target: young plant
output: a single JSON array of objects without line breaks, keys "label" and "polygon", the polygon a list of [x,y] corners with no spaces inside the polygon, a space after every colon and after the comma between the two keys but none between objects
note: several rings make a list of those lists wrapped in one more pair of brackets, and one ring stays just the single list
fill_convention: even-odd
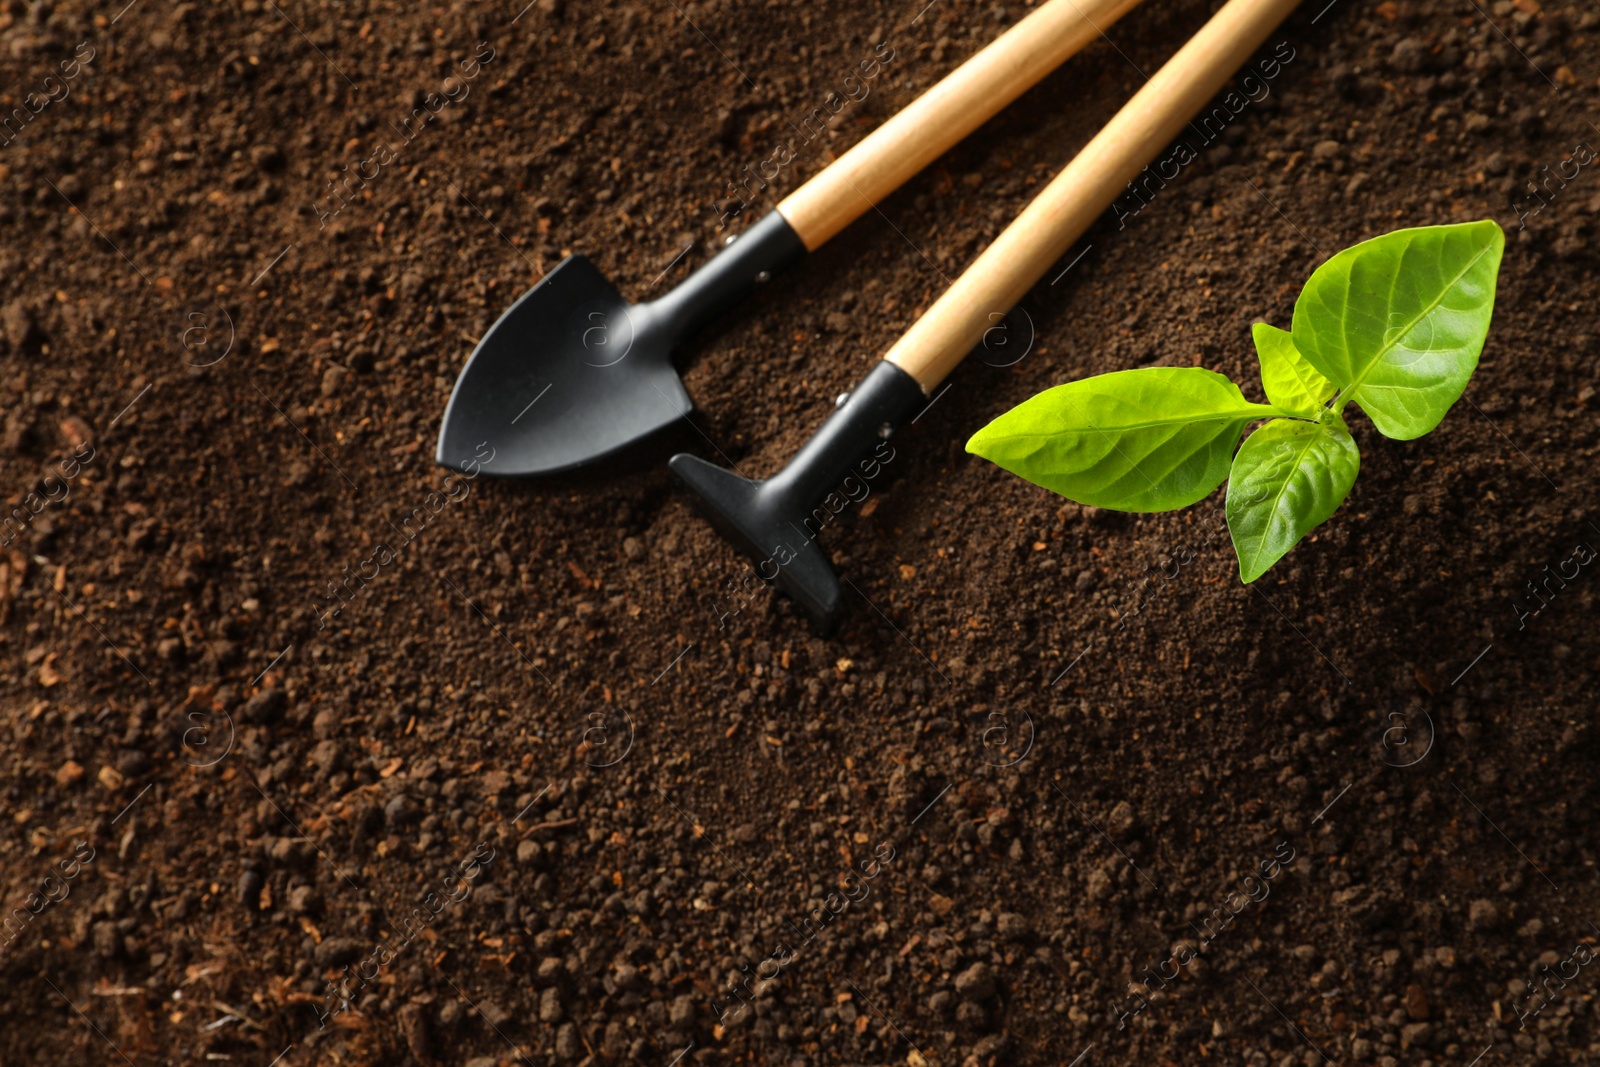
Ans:
[{"label": "young plant", "polygon": [[[1228,480],[1225,514],[1245,583],[1254,581],[1339,507],[1357,476],[1361,456],[1342,413],[1356,403],[1382,435],[1396,440],[1414,440],[1435,428],[1463,391],[1477,364],[1489,328],[1505,238],[1497,223],[1486,221],[1400,230],[1351,247],[1318,266],[1296,300],[1290,332],[1258,322],[1252,332],[1268,404],[1249,403],[1234,381],[1202,368],[1148,368],[1110,373],[1051,388],[1000,416],[969,439],[966,449],[1036,484],[1084,505],[1131,512],[1170,511],[1195,504]],[[1234,452],[1244,428],[1262,418],[1268,420]]]}]

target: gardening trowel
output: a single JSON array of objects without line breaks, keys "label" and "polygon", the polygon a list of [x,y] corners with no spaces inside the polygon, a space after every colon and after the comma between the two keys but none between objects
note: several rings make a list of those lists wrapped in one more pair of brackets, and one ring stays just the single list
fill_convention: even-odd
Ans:
[{"label": "gardening trowel", "polygon": [[755,563],[758,574],[790,595],[824,635],[837,625],[841,603],[840,585],[816,538],[835,510],[824,502],[839,495],[846,478],[874,461],[870,454],[926,405],[930,393],[1113,201],[1136,174],[1176,138],[1186,124],[1289,13],[1299,0],[1229,0],[1079,153],[911,327],[781,472],[765,480],[749,480],[688,454],[674,455],[669,466],[698,496],[715,524]]},{"label": "gardening trowel", "polygon": [[485,444],[494,450],[484,472],[505,476],[550,474],[582,466],[623,449],[689,413],[693,407],[670,359],[675,346],[758,288],[774,274],[797,263],[1081,49],[1139,0],[1049,0],[798,189],[667,295],[645,304],[630,304],[581,254],[567,258],[506,311],[482,338],[458,380],[446,410],[436,454],[437,463],[457,470],[480,462]]}]

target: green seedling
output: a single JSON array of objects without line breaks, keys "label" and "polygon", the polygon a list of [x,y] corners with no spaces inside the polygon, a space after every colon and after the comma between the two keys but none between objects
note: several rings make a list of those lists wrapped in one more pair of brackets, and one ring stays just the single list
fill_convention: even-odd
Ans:
[{"label": "green seedling", "polygon": [[[1203,368],[1148,368],[1110,373],[1050,388],[997,418],[970,439],[966,449],[1036,484],[1084,505],[1131,512],[1160,512],[1191,506],[1228,481],[1225,513],[1244,582],[1253,582],[1334,512],[1347,496],[1359,471],[1360,453],[1343,416],[1353,401],[1384,437],[1413,440],[1435,428],[1462,393],[1475,369],[1489,329],[1505,237],[1497,223],[1487,221],[1399,230],[1353,246],[1318,266],[1296,300],[1290,332],[1259,322],[1252,329],[1267,404],[1251,403],[1231,379]],[[1246,427],[1263,418],[1267,420],[1235,450]]]}]

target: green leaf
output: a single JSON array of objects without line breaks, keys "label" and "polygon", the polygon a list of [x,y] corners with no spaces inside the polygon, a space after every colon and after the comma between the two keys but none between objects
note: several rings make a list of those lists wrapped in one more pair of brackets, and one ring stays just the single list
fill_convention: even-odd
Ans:
[{"label": "green leaf", "polygon": [[1359,471],[1360,453],[1340,417],[1331,411],[1318,423],[1279,419],[1269,422],[1245,441],[1233,462],[1225,511],[1244,582],[1251,583],[1287,553],[1300,539],[1330,517],[1347,496]]},{"label": "green leaf", "polygon": [[1232,452],[1244,427],[1253,420],[1278,413],[1276,409],[1247,402],[1236,384],[1222,375],[1200,368],[1150,368],[1110,373],[1054,387],[1030,399],[991,422],[970,439],[966,448],[1011,472],[1079,503],[1118,510],[1143,512],[1173,510],[1200,501],[1226,479]]},{"label": "green leaf", "polygon": [[1290,333],[1260,321],[1251,329],[1261,368],[1262,382],[1269,401],[1284,412],[1315,418],[1320,410],[1333,395],[1337,388],[1306,361],[1295,347]]},{"label": "green leaf", "polygon": [[1497,223],[1486,220],[1472,223],[1401,230],[1361,243],[1334,256],[1315,271],[1295,304],[1292,332],[1294,345],[1314,368],[1342,389],[1341,399],[1358,403],[1384,435],[1399,440],[1414,439],[1434,429],[1463,391],[1479,359],[1490,323],[1505,237]]}]

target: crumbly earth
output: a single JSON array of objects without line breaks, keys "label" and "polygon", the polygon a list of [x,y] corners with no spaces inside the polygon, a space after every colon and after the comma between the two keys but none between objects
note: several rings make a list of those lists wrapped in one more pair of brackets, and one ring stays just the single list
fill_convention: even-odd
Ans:
[{"label": "crumbly earth", "polygon": [[[840,636],[819,641],[776,595],[739,589],[745,566],[695,514],[659,462],[553,485],[448,479],[430,458],[447,392],[472,345],[502,309],[570,251],[586,252],[630,299],[662,291],[721,244],[729,189],[871,55],[894,57],[732,224],[735,231],[1025,13],[1022,3],[890,1],[453,4],[4,0],[0,14],[0,102],[37,105],[0,146],[0,488],[11,516],[0,555],[3,828],[0,1063],[439,1064],[1564,1064],[1596,1061],[1597,805],[1595,580],[1569,562],[1596,541],[1596,178],[1587,146],[1600,143],[1600,15],[1575,1],[1311,0],[1259,53],[1293,56],[1181,175],[1103,218],[906,434],[872,495],[824,535],[853,600]],[[1357,414],[1363,474],[1338,515],[1252,588],[1240,585],[1216,498],[1181,514],[1124,516],[1079,509],[964,453],[963,441],[990,418],[1053,383],[1131,366],[1199,364],[1256,384],[1249,323],[1287,324],[1299,284],[1326,255],[1396,227],[1485,217],[1509,231],[1496,318],[1479,372],[1437,433],[1406,444],[1384,440]],[[1217,4],[1147,0],[1080,56],[682,353],[698,452],[774,471],[889,344]]]}]

